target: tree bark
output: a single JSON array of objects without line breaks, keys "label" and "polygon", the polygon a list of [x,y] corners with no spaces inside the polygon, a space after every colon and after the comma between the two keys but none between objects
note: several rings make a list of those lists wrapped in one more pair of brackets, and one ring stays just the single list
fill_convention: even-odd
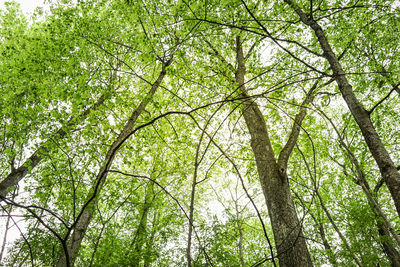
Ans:
[{"label": "tree bark", "polygon": [[91,220],[94,214],[94,203],[106,180],[107,174],[111,166],[116,153],[125,140],[130,134],[138,118],[141,114],[161,83],[166,73],[166,68],[172,61],[172,59],[162,65],[162,69],[157,79],[152,86],[147,97],[143,100],[132,114],[119,135],[114,142],[113,142],[106,155],[102,165],[97,175],[94,186],[90,192],[94,192],[92,196],[88,196],[88,200],[83,207],[72,228],[72,236],[69,238],[67,246],[68,252],[68,261],[65,254],[62,254],[57,264],[57,267],[68,266],[68,262],[72,265]]},{"label": "tree bark", "polygon": [[[294,203],[290,191],[288,178],[286,172],[286,163],[293,147],[289,144],[280,162],[285,163],[280,166],[276,161],[263,115],[259,109],[257,103],[253,100],[249,99],[244,85],[246,68],[245,68],[243,52],[239,36],[236,41],[237,62],[236,81],[239,86],[244,98],[242,112],[249,132],[251,136],[251,145],[255,158],[261,185],[266,201],[274,235],[280,266],[312,266],[311,258],[303,235],[301,222],[299,221]],[[291,135],[296,135],[298,128],[295,122]],[[296,138],[290,138],[292,144],[296,142]]]},{"label": "tree bark", "polygon": [[389,190],[395,205],[398,215],[400,215],[400,174],[397,170],[391,158],[383,144],[370,118],[369,112],[365,110],[354,94],[353,88],[347,79],[346,75],[338,59],[334,53],[326,36],[322,28],[313,18],[309,16],[291,0],[283,0],[292,7],[299,17],[302,22],[310,27],[314,32],[323,51],[323,54],[329,63],[333,73],[333,76],[345,101],[360,129],[368,147],[378,166],[383,179],[385,182]]}]

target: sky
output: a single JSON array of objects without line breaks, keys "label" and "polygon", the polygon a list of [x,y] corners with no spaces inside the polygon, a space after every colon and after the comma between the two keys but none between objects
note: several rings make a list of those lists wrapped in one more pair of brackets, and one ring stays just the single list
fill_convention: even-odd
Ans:
[{"label": "sky", "polygon": [[[13,0],[16,2],[20,3],[21,8],[24,13],[26,14],[33,13],[34,9],[39,6],[43,6],[43,0]],[[4,9],[4,3],[9,1],[5,0],[0,0],[0,9]]]},{"label": "sky", "polygon": [[[41,6],[47,6],[43,2],[45,0],[13,0],[16,2],[20,3],[21,9],[25,15],[29,15],[33,13],[36,7]],[[9,229],[7,238],[7,242],[11,243],[20,236],[19,230],[14,226]],[[0,246],[1,246],[4,233],[5,217],[0,218]],[[212,208],[208,209],[211,210],[218,211],[215,213],[220,213],[222,208],[218,206],[217,201],[212,203]],[[400,0],[395,1],[392,7],[395,8],[400,7]],[[0,9],[4,9],[4,4],[8,0],[0,0]],[[17,223],[23,232],[26,226],[21,223]],[[263,56],[273,54],[268,51],[265,53],[263,53]],[[268,56],[264,59],[267,63]],[[271,45],[266,47],[272,47]],[[327,264],[323,266],[328,266]],[[12,222],[9,223],[12,225]],[[270,49],[272,48],[267,48]]]}]

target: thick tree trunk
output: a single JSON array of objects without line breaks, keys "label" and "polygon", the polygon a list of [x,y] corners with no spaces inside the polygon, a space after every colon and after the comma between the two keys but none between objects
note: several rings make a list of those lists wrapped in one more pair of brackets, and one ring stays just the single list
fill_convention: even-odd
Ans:
[{"label": "thick tree trunk", "polygon": [[[286,167],[287,159],[282,160],[283,163],[281,169],[275,158],[263,115],[259,109],[257,103],[251,99],[246,99],[247,93],[244,84],[245,68],[242,48],[239,36],[237,39],[237,58],[238,68],[236,74],[236,80],[244,97],[242,112],[251,137],[251,145],[255,158],[262,189],[266,200],[269,215],[271,220],[280,266],[312,266],[311,258],[302,231],[302,225],[297,216],[296,209],[291,194],[285,167]],[[291,149],[285,150],[290,156]]]},{"label": "thick tree trunk", "polygon": [[383,179],[385,182],[392,196],[398,215],[400,215],[400,174],[397,170],[391,158],[383,144],[371,120],[368,112],[363,107],[356,97],[343,69],[338,59],[334,53],[322,28],[318,23],[290,0],[285,0],[295,11],[298,15],[303,23],[311,27],[317,37],[323,52],[324,57],[327,59],[333,72],[333,76],[345,101],[360,129],[368,147],[378,166]]},{"label": "thick tree trunk", "polygon": [[130,134],[138,118],[141,114],[161,83],[166,73],[166,68],[171,62],[172,59],[164,64],[158,78],[152,86],[147,96],[139,105],[135,111],[134,111],[117,138],[112,144],[105,157],[104,162],[99,171],[92,189],[88,192],[93,192],[93,195],[88,196],[88,200],[82,209],[81,213],[78,216],[75,224],[72,228],[72,235],[67,244],[68,256],[68,261],[65,254],[62,254],[57,264],[58,267],[72,265],[91,220],[94,214],[94,204],[105,182],[108,171],[109,171],[116,153],[125,140]]}]

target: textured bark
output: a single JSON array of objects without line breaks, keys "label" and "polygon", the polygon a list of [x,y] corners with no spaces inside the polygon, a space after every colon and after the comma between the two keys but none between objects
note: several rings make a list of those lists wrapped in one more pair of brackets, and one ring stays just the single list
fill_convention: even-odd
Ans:
[{"label": "textured bark", "polygon": [[[312,266],[312,262],[302,231],[302,226],[297,216],[296,209],[290,191],[288,178],[286,172],[286,164],[282,164],[281,169],[276,161],[264,118],[255,101],[247,98],[247,93],[244,84],[245,68],[243,52],[239,37],[237,37],[237,59],[238,67],[236,73],[236,80],[244,97],[242,112],[249,132],[251,136],[251,145],[255,158],[261,185],[266,201],[274,235],[280,266]],[[293,147],[290,144],[283,156],[288,158]],[[283,157],[281,162],[288,162]],[[294,125],[295,130],[298,128]]]},{"label": "textured bark", "polygon": [[329,63],[333,73],[333,76],[348,107],[359,127],[366,143],[380,170],[382,177],[388,188],[394,201],[397,212],[400,216],[400,174],[397,170],[391,158],[383,144],[370,118],[369,113],[364,108],[355,96],[353,89],[347,78],[345,73],[338,59],[334,53],[326,36],[321,26],[290,0],[283,0],[287,3],[295,10],[302,22],[312,28],[316,36],[323,51],[323,54]]},{"label": "textured bark", "polygon": [[65,254],[61,255],[57,265],[59,267],[64,266],[68,266],[68,261],[73,265],[73,262],[75,258],[86,231],[94,214],[94,204],[97,198],[96,197],[100,192],[106,180],[107,174],[111,166],[116,153],[125,140],[130,134],[138,118],[141,114],[161,83],[166,73],[166,68],[171,62],[172,59],[165,64],[164,64],[160,73],[157,79],[152,86],[147,96],[134,111],[121,132],[116,139],[111,145],[106,155],[102,165],[97,175],[94,186],[90,192],[94,192],[92,196],[88,196],[88,200],[82,209],[81,213],[77,217],[75,226],[72,227],[72,235],[67,244],[68,254],[69,260],[67,260]]}]

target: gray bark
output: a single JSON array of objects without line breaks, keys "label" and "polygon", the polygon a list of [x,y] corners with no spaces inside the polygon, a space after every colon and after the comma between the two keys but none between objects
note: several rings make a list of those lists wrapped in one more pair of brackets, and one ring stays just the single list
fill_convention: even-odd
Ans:
[{"label": "gray bark", "polygon": [[245,68],[243,52],[239,37],[237,37],[237,59],[238,67],[236,73],[236,81],[239,86],[244,98],[242,112],[249,132],[251,136],[251,145],[255,158],[261,185],[266,201],[274,235],[280,266],[312,266],[311,258],[303,235],[301,222],[299,221],[294,203],[291,195],[288,178],[286,171],[287,162],[296,141],[300,128],[299,126],[304,116],[299,117],[300,123],[295,122],[293,126],[291,136],[285,148],[280,155],[278,164],[275,158],[264,117],[254,100],[249,99],[244,85],[246,68]]},{"label": "gray bark", "polygon": [[[10,206],[9,210],[7,212],[7,218],[4,233],[3,242],[1,247],[0,256],[0,267],[2,262],[3,258],[5,249],[7,243],[7,239],[9,227],[10,222],[11,218],[11,214],[12,208],[14,206]],[[16,192],[15,190],[14,192],[13,199],[14,199]]]}]

